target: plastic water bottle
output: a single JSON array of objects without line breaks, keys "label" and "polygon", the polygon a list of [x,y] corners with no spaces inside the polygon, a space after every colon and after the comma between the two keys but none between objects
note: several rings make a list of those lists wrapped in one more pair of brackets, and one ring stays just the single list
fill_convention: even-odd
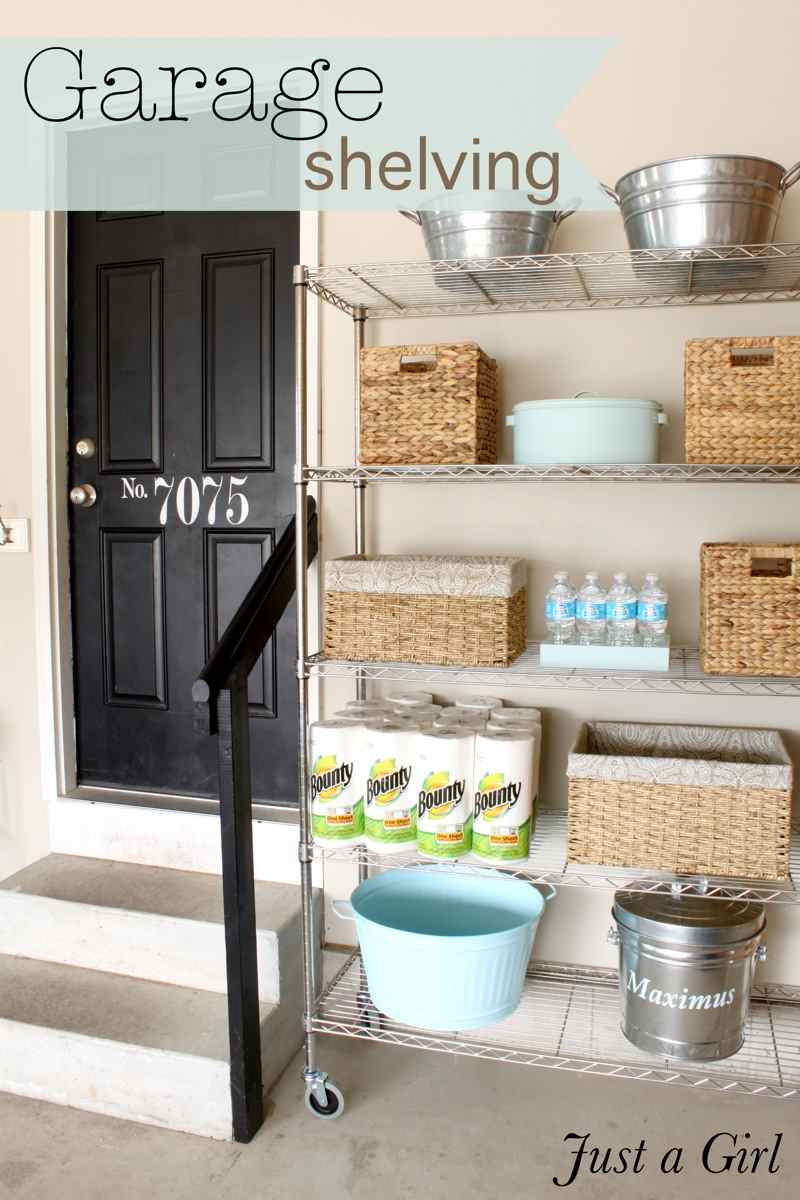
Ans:
[{"label": "plastic water bottle", "polygon": [[585,583],[578,593],[576,609],[576,615],[579,640],[583,643],[600,643],[606,640],[606,594],[599,584],[599,575],[595,572],[588,572],[585,578]]},{"label": "plastic water bottle", "polygon": [[607,594],[606,613],[609,643],[618,644],[633,641],[636,630],[637,610],[637,595],[625,573],[618,573],[613,576],[614,583]]},{"label": "plastic water bottle", "polygon": [[576,593],[570,584],[567,572],[559,571],[554,574],[554,582],[546,596],[545,607],[545,615],[546,625],[553,642],[560,643],[570,641],[574,635],[576,624]]},{"label": "plastic water bottle", "polygon": [[659,576],[653,572],[645,575],[645,581],[638,598],[637,615],[639,631],[644,642],[653,642],[664,638],[668,624],[668,595],[659,583]]}]

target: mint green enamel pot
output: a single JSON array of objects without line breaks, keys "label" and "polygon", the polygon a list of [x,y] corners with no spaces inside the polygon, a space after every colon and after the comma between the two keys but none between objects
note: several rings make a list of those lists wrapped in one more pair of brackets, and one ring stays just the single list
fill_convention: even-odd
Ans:
[{"label": "mint green enamel pot", "polygon": [[593,396],[582,393],[572,398],[528,401],[515,405],[513,414],[506,416],[506,424],[513,429],[513,462],[526,464],[643,464],[659,462],[659,430],[668,420],[660,404],[650,400]]}]

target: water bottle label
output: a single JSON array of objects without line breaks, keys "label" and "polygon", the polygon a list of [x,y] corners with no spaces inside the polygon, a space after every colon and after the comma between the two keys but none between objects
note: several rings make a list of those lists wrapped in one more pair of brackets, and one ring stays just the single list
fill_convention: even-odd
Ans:
[{"label": "water bottle label", "polygon": [[550,599],[546,601],[545,610],[545,616],[547,621],[562,621],[574,619],[576,614],[576,602],[573,600],[556,600]]},{"label": "water bottle label", "polygon": [[577,603],[577,619],[584,621],[604,621],[606,618],[606,606],[605,602],[601,602],[585,600],[579,600]]},{"label": "water bottle label", "polygon": [[637,605],[635,601],[623,602],[622,600],[607,604],[607,617],[609,621],[620,621],[635,620],[637,612]]},{"label": "water bottle label", "polygon": [[642,622],[652,622],[665,621],[667,617],[667,606],[665,603],[649,601],[640,601],[638,605],[638,619]]}]

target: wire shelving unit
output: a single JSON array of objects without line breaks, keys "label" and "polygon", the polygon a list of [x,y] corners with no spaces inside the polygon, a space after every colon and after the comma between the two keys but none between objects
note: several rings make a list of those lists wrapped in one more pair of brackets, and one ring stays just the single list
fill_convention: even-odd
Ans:
[{"label": "wire shelving unit", "polygon": [[[800,679],[708,676],[702,671],[696,649],[673,649],[666,673],[542,668],[535,642],[505,670],[446,668],[393,663],[333,661],[310,651],[305,512],[309,487],[323,483],[350,483],[354,492],[354,552],[366,553],[366,491],[373,483],[654,482],[765,484],[800,483],[800,466],[662,463],[623,465],[362,466],[355,447],[354,466],[310,464],[307,449],[306,330],[310,294],[353,318],[356,431],[360,406],[359,360],[367,320],[607,309],[645,309],[800,300],[800,243],[687,250],[623,251],[546,255],[470,261],[421,261],[295,269],[296,381],[297,618],[298,627],[300,843],[303,924],[306,1105],[318,1116],[335,1117],[343,1110],[343,1096],[319,1065],[317,1035],[322,1033],[620,1079],[651,1081],[753,1096],[800,1099],[800,989],[773,984],[756,987],[744,1049],[720,1064],[691,1065],[640,1053],[620,1033],[616,973],[575,966],[537,964],[528,977],[521,1006],[513,1017],[485,1031],[445,1034],[397,1025],[372,1005],[360,956],[355,952],[326,988],[316,977],[314,947],[318,938],[312,888],[313,862],[351,863],[361,882],[375,869],[415,866],[415,855],[378,857],[362,846],[332,849],[313,845],[308,790],[308,693],[311,676],[352,678],[357,696],[365,698],[369,683],[400,681],[528,688],[724,696],[799,697]],[[792,906],[800,901],[800,833],[793,833],[789,881],[718,879],[566,863],[566,813],[540,811],[530,860],[508,872],[536,884],[690,894]]]},{"label": "wire shelving unit", "polygon": [[800,243],[694,249],[624,250],[506,257],[490,259],[395,262],[323,267],[307,273],[308,289],[342,311],[354,317],[387,318],[620,308],[662,308],[691,305],[788,301],[800,299]]},{"label": "wire shelving unit", "polygon": [[322,677],[346,677],[369,682],[432,684],[443,688],[458,684],[483,689],[490,687],[515,687],[533,689],[566,689],[574,691],[651,692],[679,693],[685,695],[799,697],[800,693],[800,677],[725,676],[707,675],[702,671],[698,650],[690,648],[672,648],[670,655],[670,665],[667,671],[616,670],[593,668],[557,668],[542,665],[539,660],[539,643],[530,643],[524,652],[508,668],[477,668],[443,667],[410,663],[354,662],[326,658],[323,654],[310,655],[307,660],[308,670]]},{"label": "wire shelving unit", "polygon": [[397,1023],[377,1011],[365,989],[360,955],[354,953],[337,974],[313,1010],[312,1025],[314,1032],[581,1074],[676,1085],[741,1095],[791,1099],[800,1098],[800,989],[785,987],[755,988],[742,1050],[722,1062],[693,1064],[639,1051],[621,1033],[616,973],[540,962],[528,975],[519,1008],[510,1018],[486,1029],[462,1033],[426,1031]]},{"label": "wire shelving unit", "polygon": [[[534,834],[528,859],[521,863],[484,866],[470,857],[439,865],[439,869],[495,874],[499,869],[510,878],[519,878],[534,884],[573,888],[616,889],[660,895],[680,894],[788,905],[800,904],[800,829],[793,828],[789,857],[789,879],[780,881],[739,879],[697,875],[676,876],[672,873],[590,864],[575,864],[567,861],[567,814],[565,810],[544,808],[537,811]],[[418,866],[422,860],[413,852],[378,854],[362,844],[340,847],[314,846],[314,856],[317,861],[347,863],[356,868],[364,865],[370,872]]]}]

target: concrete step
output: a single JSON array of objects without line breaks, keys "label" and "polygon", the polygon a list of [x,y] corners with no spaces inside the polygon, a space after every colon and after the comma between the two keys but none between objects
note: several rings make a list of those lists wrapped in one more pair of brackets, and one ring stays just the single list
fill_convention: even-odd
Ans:
[{"label": "concrete step", "polygon": [[[230,1091],[226,997],[217,993],[14,956],[0,955],[0,1090],[214,1138],[230,1138],[232,1125]],[[263,1004],[261,1020],[265,1088],[273,1084],[300,1045],[300,987],[292,986],[281,1005]]]},{"label": "concrete step", "polygon": [[[221,878],[215,875],[53,853],[0,883],[0,954],[25,957],[224,994],[226,986],[222,888]],[[256,883],[260,997],[265,1002],[280,1003],[290,975],[289,991],[293,991],[300,972],[300,888],[292,883]],[[321,896],[314,896],[321,917]]]}]

